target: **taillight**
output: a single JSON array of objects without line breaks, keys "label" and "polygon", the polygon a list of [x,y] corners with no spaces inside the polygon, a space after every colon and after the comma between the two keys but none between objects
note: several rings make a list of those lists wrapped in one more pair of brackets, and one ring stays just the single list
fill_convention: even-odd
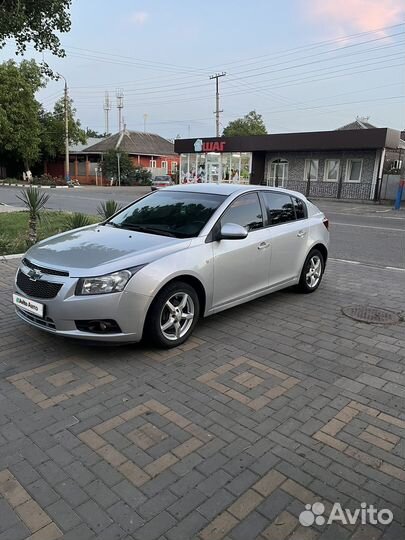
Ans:
[{"label": "taillight", "polygon": [[323,223],[327,230],[328,228],[329,230],[329,219],[325,217],[323,219]]}]

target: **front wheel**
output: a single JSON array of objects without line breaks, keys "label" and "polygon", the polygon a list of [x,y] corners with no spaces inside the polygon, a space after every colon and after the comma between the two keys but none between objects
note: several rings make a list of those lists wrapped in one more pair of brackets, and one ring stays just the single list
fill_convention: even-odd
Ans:
[{"label": "front wheel", "polygon": [[175,281],[166,286],[158,293],[149,310],[145,325],[145,335],[151,343],[160,347],[169,348],[175,347],[186,341],[191,334],[199,317],[200,307],[199,298],[194,288],[185,282]]},{"label": "front wheel", "polygon": [[322,254],[319,250],[315,249],[310,252],[305,261],[301,274],[299,283],[297,287],[300,292],[305,293],[310,293],[315,291],[319,286],[321,282],[325,266],[324,258]]}]

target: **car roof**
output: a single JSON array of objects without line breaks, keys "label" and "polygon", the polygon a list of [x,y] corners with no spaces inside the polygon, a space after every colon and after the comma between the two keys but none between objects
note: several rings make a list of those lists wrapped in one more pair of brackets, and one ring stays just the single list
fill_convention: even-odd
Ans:
[{"label": "car roof", "polygon": [[166,190],[179,191],[186,191],[198,193],[215,194],[229,196],[235,193],[240,193],[252,191],[283,192],[300,197],[305,199],[304,194],[290,190],[259,185],[255,185],[218,183],[197,183],[195,184],[184,184],[172,186],[164,189]]}]

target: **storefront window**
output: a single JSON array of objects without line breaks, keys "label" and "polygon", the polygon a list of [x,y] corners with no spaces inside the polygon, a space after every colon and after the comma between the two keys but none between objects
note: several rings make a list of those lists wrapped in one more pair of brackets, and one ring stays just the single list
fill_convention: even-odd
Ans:
[{"label": "storefront window", "polygon": [[180,157],[180,182],[185,183],[202,182],[249,183],[251,168],[251,153],[230,153],[211,152],[207,153],[183,154]]}]

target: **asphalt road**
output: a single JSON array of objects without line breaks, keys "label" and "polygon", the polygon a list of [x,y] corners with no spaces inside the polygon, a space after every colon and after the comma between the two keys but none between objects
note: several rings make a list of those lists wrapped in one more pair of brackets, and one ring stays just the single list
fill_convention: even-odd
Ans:
[{"label": "asphalt road", "polygon": [[[388,207],[343,202],[323,201],[314,201],[325,213],[330,220],[331,244],[330,257],[350,261],[385,267],[405,268],[405,211],[396,212]],[[148,192],[150,188],[91,188],[60,189],[49,190],[51,197],[47,205],[49,209],[81,212],[95,214],[100,203],[109,199],[113,199],[123,204],[127,204]],[[0,187],[0,203],[16,206],[21,204],[16,197],[21,188]]]}]

